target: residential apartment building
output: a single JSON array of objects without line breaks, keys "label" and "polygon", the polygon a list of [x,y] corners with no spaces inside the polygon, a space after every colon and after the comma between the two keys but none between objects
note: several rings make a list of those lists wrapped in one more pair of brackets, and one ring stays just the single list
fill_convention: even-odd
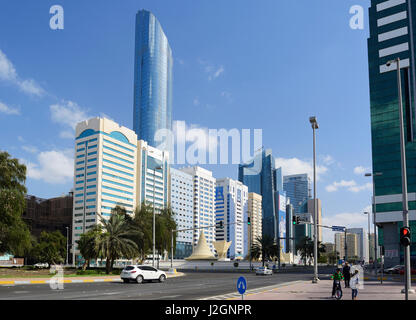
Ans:
[{"label": "residential apartment building", "polygon": [[[170,171],[171,179],[170,177],[171,185],[171,198],[170,202],[173,213],[173,217],[177,226],[177,230],[192,229],[194,226],[194,214],[193,205],[194,201],[193,176],[177,169],[171,168]],[[175,259],[183,259],[192,255],[194,231],[192,230],[187,230],[185,231],[180,231],[176,232],[176,250],[174,256]]]},{"label": "residential apartment building", "polygon": [[[73,225],[72,234],[75,244],[81,235],[100,222],[101,217],[107,220],[111,215],[111,210],[118,205],[124,207],[128,214],[132,214],[136,206],[136,176],[137,154],[137,135],[131,130],[105,118],[93,118],[79,123],[76,127],[74,170]],[[81,258],[76,244],[72,252],[74,261],[78,262]]]},{"label": "residential apartment building", "polygon": [[[197,166],[193,167],[188,167],[180,169],[180,171],[190,174],[193,178],[193,195],[194,199],[193,210],[194,228],[200,228],[204,227],[203,231],[208,245],[213,254],[214,252],[213,242],[215,241],[215,188],[216,180],[213,176],[211,171],[202,168]],[[200,234],[200,229],[193,234],[193,247],[195,248],[198,243]]]},{"label": "residential apartment building", "polygon": [[[354,233],[347,233],[347,259],[355,257],[358,257],[359,253],[358,244],[358,235]],[[341,259],[345,257],[345,233],[336,233],[335,236],[335,246],[336,252],[338,252]]]},{"label": "residential apartment building", "polygon": [[346,229],[347,233],[353,233],[357,234],[358,248],[358,257],[362,260],[368,262],[369,258],[368,253],[368,238],[367,233],[363,231],[365,230],[362,228],[348,228],[350,229]]},{"label": "residential apartment building", "polygon": [[247,210],[247,215],[250,219],[250,224],[248,227],[248,248],[251,248],[252,244],[257,242],[255,240],[262,237],[262,196],[253,192],[248,193]]},{"label": "residential apartment building", "polygon": [[221,220],[223,223],[223,228],[216,226],[216,241],[224,241],[231,242],[230,248],[228,249],[227,258],[234,259],[244,259],[248,252],[248,235],[247,214],[248,188],[240,182],[228,178],[216,179],[215,213],[217,225]]}]

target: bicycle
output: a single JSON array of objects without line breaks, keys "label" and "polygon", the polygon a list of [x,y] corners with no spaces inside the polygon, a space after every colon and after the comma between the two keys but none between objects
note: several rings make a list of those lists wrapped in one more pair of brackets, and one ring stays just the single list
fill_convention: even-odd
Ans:
[{"label": "bicycle", "polygon": [[336,280],[335,296],[334,294],[334,296],[336,300],[340,300],[342,297],[343,293],[341,288],[341,284],[340,280]]}]

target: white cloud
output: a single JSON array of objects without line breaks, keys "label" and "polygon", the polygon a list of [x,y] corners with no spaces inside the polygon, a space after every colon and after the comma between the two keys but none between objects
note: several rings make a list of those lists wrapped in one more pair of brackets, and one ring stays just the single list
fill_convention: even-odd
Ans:
[{"label": "white cloud", "polygon": [[41,96],[46,92],[32,79],[20,79],[15,68],[13,64],[0,49],[0,79],[11,83],[17,86],[22,91],[28,94],[37,96]]},{"label": "white cloud", "polygon": [[366,171],[370,170],[369,169],[362,166],[358,166],[354,168],[354,174],[359,175],[363,175]]},{"label": "white cloud", "polygon": [[200,104],[200,102],[198,98],[194,98],[193,103],[194,106],[199,106]]},{"label": "white cloud", "polygon": [[[330,226],[345,226],[348,228],[363,228],[367,233],[368,225],[368,216],[364,212],[371,212],[371,205],[364,207],[361,212],[344,213],[340,213],[327,217],[323,216],[322,221],[323,225]],[[333,232],[331,229],[323,228],[322,227],[323,239],[324,242],[329,242],[334,243],[334,236],[336,232]]]},{"label": "white cloud", "polygon": [[20,111],[18,109],[10,107],[5,104],[1,102],[0,103],[0,113],[3,113],[9,115],[20,115]]},{"label": "white cloud", "polygon": [[203,66],[204,66],[204,70],[207,74],[208,72],[208,79],[209,81],[213,80],[217,78],[222,74],[223,74],[225,70],[223,65],[217,66],[217,67],[209,61],[201,59],[198,59],[198,63]]},{"label": "white cloud", "polygon": [[23,137],[19,136],[17,136],[18,141],[21,142],[25,142],[25,139]]},{"label": "white cloud", "polygon": [[55,150],[40,152],[37,157],[37,163],[27,162],[27,177],[33,179],[37,180],[41,180],[47,183],[52,184],[61,184],[66,183],[72,181],[74,174],[74,168],[73,149],[68,149],[61,151]]},{"label": "white cloud", "polygon": [[[313,176],[313,165],[312,161],[306,161],[296,158],[288,158],[290,159],[282,158],[276,158],[275,163],[276,167],[282,167],[282,173],[285,177],[287,175],[302,174],[306,173],[311,179]],[[316,165],[317,182],[320,178],[320,177],[328,171],[328,167],[321,165]]]},{"label": "white cloud", "polygon": [[330,155],[324,155],[323,157],[322,155],[322,160],[325,165],[331,165],[335,162],[334,158]]},{"label": "white cloud", "polygon": [[23,147],[21,148],[27,152],[32,153],[34,154],[38,152],[38,149],[34,146],[30,146],[24,145],[26,146],[21,146]]},{"label": "white cloud", "polygon": [[363,185],[358,185],[355,180],[350,180],[348,181],[344,180],[339,181],[341,182],[336,182],[336,181],[329,185],[325,188],[327,192],[333,192],[338,191],[339,188],[347,188],[348,191],[356,193],[365,190],[372,190],[372,183],[367,183]]},{"label": "white cloud", "polygon": [[74,133],[75,128],[78,123],[87,119],[92,118],[88,114],[86,110],[83,109],[75,103],[71,101],[63,101],[59,104],[54,104],[50,106],[51,118],[53,122],[63,125],[65,128],[60,134],[60,138],[68,138],[73,139],[75,134]]}]

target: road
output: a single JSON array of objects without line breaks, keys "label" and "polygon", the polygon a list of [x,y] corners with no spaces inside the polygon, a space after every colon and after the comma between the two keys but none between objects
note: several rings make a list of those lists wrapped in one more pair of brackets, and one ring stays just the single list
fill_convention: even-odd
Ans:
[{"label": "road", "polygon": [[253,274],[225,273],[204,273],[188,272],[184,276],[168,279],[163,283],[152,282],[140,284],[132,283],[126,284],[119,282],[77,283],[69,283],[65,285],[63,290],[52,290],[48,284],[39,284],[8,286],[0,286],[0,299],[11,300],[30,300],[34,299],[41,300],[71,299],[78,300],[151,300],[156,299],[171,300],[194,300],[236,292],[236,281],[242,275],[247,278],[248,290],[263,287],[282,284],[300,280],[311,280],[312,276],[309,272],[305,273],[290,273],[274,274],[270,276],[257,276]]}]

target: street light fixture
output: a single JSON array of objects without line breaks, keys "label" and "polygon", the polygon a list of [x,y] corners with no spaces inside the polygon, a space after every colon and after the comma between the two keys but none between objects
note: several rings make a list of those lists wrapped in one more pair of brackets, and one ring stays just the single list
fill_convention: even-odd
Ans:
[{"label": "street light fixture", "polygon": [[[406,152],[405,147],[403,115],[402,97],[401,78],[400,63],[400,59],[398,56],[396,59],[388,61],[385,66],[390,66],[394,63],[396,63],[397,75],[398,97],[399,116],[400,126],[400,139],[401,161],[402,187],[402,198],[403,220],[403,227],[409,227],[408,208],[407,180],[406,163]],[[401,291],[405,293],[405,299],[408,300],[408,293],[415,293],[415,291],[411,289],[411,283],[410,260],[410,246],[404,247],[405,271],[405,289]]]},{"label": "street light fixture", "polygon": [[312,281],[312,283],[316,283],[319,281],[318,274],[318,239],[317,240],[318,228],[317,208],[316,185],[316,137],[315,130],[319,128],[316,117],[312,115],[309,119],[309,120],[312,126],[313,132],[313,164],[314,186],[314,277]]},{"label": "street light fixture", "polygon": [[153,169],[153,247],[152,262],[152,266],[155,267],[155,186],[156,174],[156,170],[160,170],[164,168],[162,166],[158,166]]},{"label": "street light fixture", "polygon": [[373,268],[375,272],[376,276],[377,274],[377,255],[378,257],[377,248],[377,235],[376,216],[376,198],[375,185],[375,181],[374,177],[378,176],[382,176],[384,174],[381,172],[374,172],[372,173],[365,173],[366,178],[367,177],[372,177],[373,193],[373,214],[374,234],[374,255]]}]

